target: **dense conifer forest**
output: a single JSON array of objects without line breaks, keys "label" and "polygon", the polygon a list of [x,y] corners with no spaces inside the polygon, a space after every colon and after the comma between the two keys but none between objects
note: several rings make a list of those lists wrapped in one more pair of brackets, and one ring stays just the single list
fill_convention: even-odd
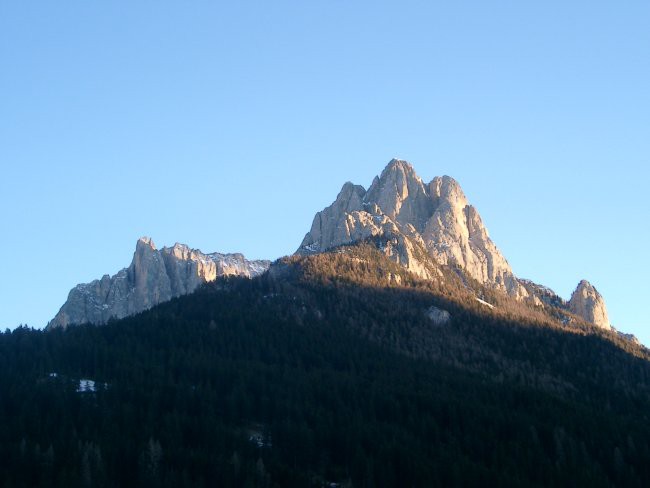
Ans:
[{"label": "dense conifer forest", "polygon": [[[44,332],[23,327],[0,334],[0,487],[108,487],[149,486],[169,487],[406,486],[650,486],[650,366],[646,349],[575,320],[565,327],[553,307],[532,308],[463,280],[454,269],[440,269],[440,279],[421,283],[367,244],[315,256],[285,258],[259,279],[223,279],[136,316],[100,326],[80,326]],[[450,322],[436,325],[426,313],[433,306],[450,312]],[[496,307],[491,309],[474,299],[478,296]]]}]

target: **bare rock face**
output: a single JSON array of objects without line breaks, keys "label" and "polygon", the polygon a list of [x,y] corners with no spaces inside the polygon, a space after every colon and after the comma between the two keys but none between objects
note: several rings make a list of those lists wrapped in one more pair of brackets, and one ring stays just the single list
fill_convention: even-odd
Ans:
[{"label": "bare rock face", "polygon": [[311,229],[304,238],[297,253],[320,252],[339,245],[353,243],[376,235],[391,238],[394,245],[385,250],[388,255],[411,271],[424,278],[431,278],[431,271],[418,254],[418,249],[423,249],[429,258],[433,258],[438,264],[459,266],[470,276],[480,282],[502,290],[517,298],[528,297],[528,291],[518,282],[506,260],[492,241],[476,209],[469,204],[459,184],[449,176],[436,177],[426,185],[406,161],[393,159],[378,178],[376,177],[367,191],[361,186],[346,183],[333,204],[316,214]]},{"label": "bare rock face", "polygon": [[121,270],[113,276],[105,275],[100,279],[86,284],[80,284],[71,290],[67,300],[47,327],[52,328],[84,323],[103,324],[112,318],[122,318],[148,309],[155,305],[181,295],[190,293],[203,283],[213,281],[220,276],[238,276],[253,277],[263,273],[270,265],[269,261],[248,261],[240,254],[222,254],[218,253],[206,254],[178,243],[171,247],[167,247],[157,250],[152,240],[146,236],[138,240],[131,265]]},{"label": "bare rock face", "polygon": [[[346,182],[333,204],[315,215],[311,229],[304,238],[296,253],[303,254],[323,252],[334,247],[377,237],[380,250],[397,263],[424,279],[436,279],[437,269],[431,264],[458,266],[465,274],[483,284],[502,291],[519,300],[525,300],[537,307],[549,306],[570,311],[598,327],[611,329],[603,297],[586,281],[581,282],[568,303],[548,288],[516,277],[507,261],[493,242],[476,208],[470,205],[458,182],[448,176],[435,177],[430,183],[424,183],[407,161],[393,159],[366,191],[362,186]],[[567,318],[565,325],[572,320]]]},{"label": "bare rock face", "polygon": [[451,316],[449,312],[445,310],[432,306],[427,309],[427,315],[434,325],[441,326],[448,324],[451,320]]},{"label": "bare rock face", "polygon": [[596,289],[587,280],[582,280],[572,295],[568,303],[568,307],[570,311],[599,327],[606,329],[612,329],[608,316],[604,299]]}]

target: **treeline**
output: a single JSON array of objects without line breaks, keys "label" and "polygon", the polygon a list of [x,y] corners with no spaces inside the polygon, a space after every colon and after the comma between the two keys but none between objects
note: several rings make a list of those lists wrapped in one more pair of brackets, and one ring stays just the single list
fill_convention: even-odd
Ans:
[{"label": "treeline", "polygon": [[[27,486],[198,486],[358,486],[647,486],[650,479],[649,364],[600,334],[568,333],[536,310],[513,309],[487,290],[484,298],[502,309],[494,312],[478,303],[452,270],[444,270],[440,281],[420,283],[367,245],[330,254],[288,259],[271,273],[255,280],[225,279],[133,317],[99,327],[83,326],[48,332],[20,328],[0,335],[0,487]],[[450,323],[436,326],[425,313],[432,305],[451,312]],[[81,378],[94,381],[95,391],[78,391]]]}]

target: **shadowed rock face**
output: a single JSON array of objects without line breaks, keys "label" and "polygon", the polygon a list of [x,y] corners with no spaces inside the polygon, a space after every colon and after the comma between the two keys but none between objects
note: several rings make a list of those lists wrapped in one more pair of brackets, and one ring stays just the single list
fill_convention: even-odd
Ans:
[{"label": "shadowed rock face", "polygon": [[587,280],[582,280],[572,295],[568,303],[570,311],[601,328],[612,329],[609,319],[604,299],[596,289]]},{"label": "shadowed rock face", "polygon": [[477,210],[469,204],[459,184],[449,176],[436,177],[426,185],[406,161],[393,159],[379,176],[375,178],[367,192],[362,186],[346,183],[333,204],[315,215],[311,230],[306,235],[297,252],[302,253],[320,252],[339,245],[351,243],[374,236],[395,237],[398,243],[391,251],[395,259],[409,269],[424,278],[431,278],[429,269],[421,263],[414,249],[420,247],[437,262],[444,265],[458,265],[470,276],[482,283],[490,285],[518,298],[526,298],[528,293],[515,277],[507,261],[490,238]]},{"label": "shadowed rock face", "polygon": [[105,275],[100,279],[90,283],[78,285],[70,291],[68,298],[52,321],[48,324],[48,328],[65,327],[72,324],[90,323],[97,324],[104,324],[111,318],[122,318],[142,311],[175,297],[192,292],[203,283],[213,281],[219,276],[228,276],[232,275],[254,277],[264,272],[270,265],[270,261],[247,261],[242,254],[205,254],[178,243],[171,247],[167,247],[157,250],[152,240],[146,236],[138,240],[131,265],[121,270],[113,276]]}]

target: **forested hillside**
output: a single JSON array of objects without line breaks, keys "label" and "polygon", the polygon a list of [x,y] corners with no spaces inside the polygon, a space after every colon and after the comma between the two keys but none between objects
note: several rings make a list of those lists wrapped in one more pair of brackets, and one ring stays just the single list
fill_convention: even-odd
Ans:
[{"label": "forested hillside", "polygon": [[[647,486],[650,482],[650,368],[646,349],[575,320],[565,327],[553,307],[530,308],[479,286],[450,269],[440,268],[439,280],[420,282],[368,245],[313,256],[287,258],[262,277],[222,279],[138,315],[102,326],[81,326],[45,332],[22,328],[0,335],[0,486],[172,486],[358,486]],[[431,319],[431,307],[448,312],[450,319],[442,324]]]}]

